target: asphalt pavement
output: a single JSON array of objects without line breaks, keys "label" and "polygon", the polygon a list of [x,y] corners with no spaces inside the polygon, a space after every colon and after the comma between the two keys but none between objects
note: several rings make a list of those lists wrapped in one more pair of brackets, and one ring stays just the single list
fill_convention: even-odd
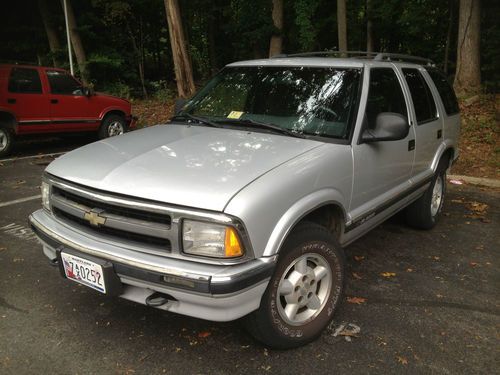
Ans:
[{"label": "asphalt pavement", "polygon": [[[0,162],[0,335],[0,374],[11,374],[314,374],[420,373],[455,374],[497,374],[500,366],[500,236],[499,191],[464,185],[449,185],[442,219],[432,231],[412,230],[397,216],[345,249],[348,261],[348,280],[347,295],[331,326],[316,342],[301,348],[285,351],[268,350],[248,336],[238,322],[215,323],[173,314],[104,295],[61,278],[57,269],[50,267],[27,223],[28,215],[41,206],[39,195],[40,176],[51,157],[39,156]],[[56,140],[47,147],[31,146],[17,153],[16,157],[63,151],[88,141],[69,142]]]}]

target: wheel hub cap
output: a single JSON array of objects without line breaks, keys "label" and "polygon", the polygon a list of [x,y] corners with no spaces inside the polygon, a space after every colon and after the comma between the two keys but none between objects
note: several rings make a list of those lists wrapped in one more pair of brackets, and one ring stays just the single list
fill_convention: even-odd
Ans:
[{"label": "wheel hub cap", "polygon": [[443,181],[441,176],[438,176],[435,182],[432,194],[431,203],[431,212],[432,216],[435,216],[438,212],[440,208],[442,203],[443,193]]},{"label": "wheel hub cap", "polygon": [[306,254],[294,260],[284,273],[280,281],[278,288],[277,302],[279,314],[284,321],[291,325],[302,325],[314,319],[322,310],[330,294],[332,281],[332,274],[329,263],[319,254]]},{"label": "wheel hub cap", "polygon": [[124,132],[124,130],[122,125],[119,121],[115,121],[111,123],[108,128],[108,134],[110,137],[123,134]]},{"label": "wheel hub cap", "polygon": [[4,130],[0,130],[0,151],[4,150],[7,146],[8,141],[7,136]]}]

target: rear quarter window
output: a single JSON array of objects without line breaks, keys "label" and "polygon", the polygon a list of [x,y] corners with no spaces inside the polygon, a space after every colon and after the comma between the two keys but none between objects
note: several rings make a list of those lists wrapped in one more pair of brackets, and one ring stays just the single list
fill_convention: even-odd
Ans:
[{"label": "rear quarter window", "polygon": [[443,103],[444,108],[447,115],[451,115],[459,113],[459,108],[457,99],[454,91],[452,87],[444,75],[440,72],[436,70],[427,70],[428,73],[435,85],[438,92]]}]

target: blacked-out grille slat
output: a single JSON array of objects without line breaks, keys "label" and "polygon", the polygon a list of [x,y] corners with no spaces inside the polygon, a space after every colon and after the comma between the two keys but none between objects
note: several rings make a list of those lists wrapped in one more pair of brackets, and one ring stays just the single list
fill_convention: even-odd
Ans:
[{"label": "blacked-out grille slat", "polygon": [[163,224],[170,226],[171,224],[171,217],[162,213],[148,212],[130,208],[95,201],[61,189],[57,187],[53,187],[53,194],[56,194],[66,199],[89,208],[98,208],[103,210],[110,214],[133,218],[141,220]]},{"label": "blacked-out grille slat", "polygon": [[171,244],[168,239],[139,234],[108,227],[99,226],[101,227],[92,226],[85,220],[69,214],[57,208],[53,208],[54,214],[59,217],[72,222],[101,234],[109,235],[117,238],[136,242],[142,245],[145,244],[153,245],[162,248],[164,251],[171,252]]}]

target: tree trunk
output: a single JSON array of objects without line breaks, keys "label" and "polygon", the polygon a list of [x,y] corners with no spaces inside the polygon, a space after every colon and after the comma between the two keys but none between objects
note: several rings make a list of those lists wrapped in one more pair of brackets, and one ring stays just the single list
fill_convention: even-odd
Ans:
[{"label": "tree trunk", "polygon": [[449,9],[448,7],[449,15],[447,33],[445,48],[444,63],[443,69],[446,75],[448,74],[448,70],[449,52],[451,41],[451,35],[453,23],[453,0],[449,0]]},{"label": "tree trunk", "polygon": [[347,51],[347,38],[346,15],[346,0],[337,0],[337,15],[338,33],[339,51]]},{"label": "tree trunk", "polygon": [[367,28],[367,46],[366,48],[367,52],[373,52],[374,50],[374,45],[373,26],[371,10],[371,2],[370,0],[366,0],[366,8]]},{"label": "tree trunk", "polygon": [[137,60],[139,76],[143,93],[143,97],[147,99],[148,95],[145,85],[144,69],[144,65],[141,50],[137,45],[136,41],[133,34],[128,19],[125,24],[131,41],[132,47],[133,49]]},{"label": "tree trunk", "polygon": [[479,92],[481,79],[480,74],[480,0],[460,0],[459,15],[458,37],[457,56],[457,65],[454,85],[455,91],[459,94],[467,95]]},{"label": "tree trunk", "polygon": [[[69,25],[71,41],[75,54],[80,73],[81,79],[85,84],[87,83],[86,64],[86,57],[82,42],[78,31],[77,26],[76,20],[70,0],[66,0],[67,6],[68,23]],[[61,3],[64,9],[64,0],[61,0]]]},{"label": "tree trunk", "polygon": [[51,17],[50,11],[47,6],[46,0],[38,0],[38,5],[41,16],[47,36],[50,50],[51,52],[53,64],[56,68],[58,65],[56,55],[59,49],[60,49],[60,45],[56,30],[52,22]]},{"label": "tree trunk", "polygon": [[283,4],[283,0],[273,0],[272,18],[275,29],[270,41],[269,57],[282,53],[283,40],[283,36],[282,36],[284,20]]},{"label": "tree trunk", "polygon": [[186,46],[178,0],[164,0],[167,18],[168,27],[174,65],[177,87],[179,96],[183,98],[188,98],[194,94],[195,90],[192,68]]}]

